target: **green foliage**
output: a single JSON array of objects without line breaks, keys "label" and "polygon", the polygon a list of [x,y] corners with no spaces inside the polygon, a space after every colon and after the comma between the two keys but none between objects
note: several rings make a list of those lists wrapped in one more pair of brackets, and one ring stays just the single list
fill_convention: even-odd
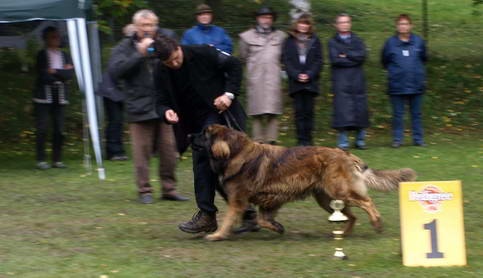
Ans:
[{"label": "green foliage", "polygon": [[99,25],[99,30],[107,34],[111,34],[113,32],[112,28],[114,25],[123,24],[136,10],[147,7],[147,4],[145,0],[95,0],[93,5],[95,17]]}]

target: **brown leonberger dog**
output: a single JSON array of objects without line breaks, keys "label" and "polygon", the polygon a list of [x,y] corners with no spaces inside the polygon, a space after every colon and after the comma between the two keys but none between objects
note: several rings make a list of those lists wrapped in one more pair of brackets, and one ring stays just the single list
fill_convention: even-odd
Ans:
[{"label": "brown leonberger dog", "polygon": [[280,233],[284,232],[283,226],[275,220],[276,214],[283,204],[292,201],[302,199],[312,195],[320,206],[328,212],[333,212],[329,205],[330,201],[335,199],[343,200],[346,206],[342,211],[349,219],[344,230],[345,234],[349,234],[353,228],[356,218],[351,211],[350,206],[356,206],[366,211],[373,226],[379,233],[382,229],[380,215],[368,194],[368,188],[383,191],[395,190],[398,186],[399,182],[415,180],[416,174],[414,170],[408,168],[395,170],[377,170],[371,169],[358,157],[348,152],[334,148],[314,146],[288,148],[258,143],[251,140],[246,134],[221,125],[210,125],[200,133],[192,137],[193,148],[204,148],[208,151],[212,168],[219,176],[220,182],[227,194],[228,210],[220,227],[212,234],[205,236],[209,240],[221,240],[230,235],[232,228],[249,205],[253,204],[258,206],[258,216],[257,221],[260,227]]}]

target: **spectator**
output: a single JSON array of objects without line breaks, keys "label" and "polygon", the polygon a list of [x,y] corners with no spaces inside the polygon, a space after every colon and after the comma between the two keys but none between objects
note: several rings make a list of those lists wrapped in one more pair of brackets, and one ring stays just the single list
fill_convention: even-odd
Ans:
[{"label": "spectator", "polygon": [[233,53],[232,52],[232,42],[229,36],[224,29],[213,24],[212,25],[213,17],[213,11],[210,6],[205,4],[201,4],[197,6],[195,16],[196,14],[197,25],[186,31],[183,35],[181,40],[181,44],[186,45],[204,44],[208,44],[229,54]]},{"label": "spectator", "polygon": [[276,14],[271,8],[263,7],[256,12],[256,26],[240,34],[239,49],[240,47],[240,57],[247,65],[247,73],[248,111],[248,115],[253,116],[252,126],[253,130],[252,136],[255,141],[265,143],[276,144],[278,133],[278,120],[277,116],[283,113],[281,90],[281,60],[282,44],[286,36],[284,32],[277,30],[273,27],[273,23],[276,19]]},{"label": "spectator", "polygon": [[38,75],[33,95],[33,99],[35,114],[36,138],[36,148],[37,168],[44,170],[51,167],[46,160],[46,155],[45,146],[48,133],[49,120],[53,122],[52,151],[52,167],[57,168],[65,168],[66,166],[62,161],[63,132],[65,116],[64,112],[65,106],[69,103],[68,98],[68,81],[72,79],[73,73],[73,67],[71,57],[65,52],[60,49],[61,41],[60,35],[57,28],[50,26],[43,30],[42,37],[45,43],[45,48],[39,52],[37,56],[36,67]]},{"label": "spectator", "polygon": [[361,38],[351,31],[352,24],[351,17],[347,14],[339,14],[335,20],[336,35],[330,40],[328,45],[332,76],[332,91],[334,95],[333,104],[332,127],[338,131],[337,147],[345,150],[349,148],[348,131],[355,130],[356,134],[355,148],[362,149],[366,149],[365,139],[366,129],[369,125],[366,85],[363,68],[363,64],[366,58],[366,48]]},{"label": "spectator", "polygon": [[397,34],[389,38],[385,43],[382,53],[382,63],[388,74],[388,91],[392,107],[392,130],[393,136],[392,147],[399,148],[403,142],[404,132],[403,120],[404,118],[405,102],[409,104],[411,117],[413,144],[417,146],[425,146],[423,137],[422,116],[421,108],[423,95],[425,87],[425,63],[427,60],[425,43],[423,39],[411,32],[412,26],[411,18],[405,14],[400,14],[396,20],[396,24]]},{"label": "spectator", "polygon": [[[114,83],[108,71],[103,74],[102,82],[96,92],[96,94],[102,97],[107,121],[105,129],[105,147],[107,159],[114,161],[123,161],[128,159],[125,153],[123,143],[123,122],[124,106],[123,102],[125,95],[121,87],[122,84],[118,84]],[[123,29],[123,33],[126,38],[133,36],[136,32],[136,28],[134,24],[128,24]]]},{"label": "spectator", "polygon": [[139,199],[142,204],[153,203],[152,190],[149,177],[149,163],[153,148],[159,151],[159,174],[162,186],[161,199],[177,201],[189,200],[176,192],[176,179],[175,175],[176,159],[176,147],[172,127],[163,122],[163,116],[159,113],[160,97],[160,90],[165,89],[156,87],[153,74],[159,66],[159,60],[147,50],[154,42],[153,38],[158,33],[158,19],[154,12],[147,10],[140,10],[133,15],[133,23],[136,27],[136,32],[132,37],[124,38],[113,50],[109,67],[110,75],[116,83],[122,82],[124,84],[126,113],[131,136],[133,157],[134,162]]},{"label": "spectator", "polygon": [[[242,73],[241,65],[237,59],[208,45],[186,46],[180,46],[173,40],[161,37],[156,43],[156,49],[159,53],[160,59],[166,67],[162,68],[157,79],[160,83],[159,87],[172,89],[164,91],[162,102],[164,106],[162,110],[166,120],[170,123],[175,124],[179,151],[183,152],[188,146],[187,135],[191,133],[199,133],[208,125],[217,123],[227,125],[244,131],[246,116],[243,109],[237,99],[239,93]],[[211,169],[207,150],[193,149],[193,161],[194,183],[197,206],[199,210],[190,221],[178,225],[181,230],[188,233],[211,232],[217,229],[216,213],[217,209],[214,203],[215,192],[216,188],[226,200],[224,192],[219,183],[219,177]],[[252,208],[244,213],[244,224],[238,231],[249,231],[260,228],[256,225],[256,213]]]},{"label": "spectator", "polygon": [[321,68],[323,61],[321,44],[319,39],[316,35],[312,17],[308,14],[302,14],[293,24],[288,37],[283,44],[282,59],[286,71],[288,76],[289,86],[289,94],[294,100],[295,119],[297,134],[297,144],[303,146],[312,145],[312,132],[314,124],[314,99],[319,93],[319,79]]}]

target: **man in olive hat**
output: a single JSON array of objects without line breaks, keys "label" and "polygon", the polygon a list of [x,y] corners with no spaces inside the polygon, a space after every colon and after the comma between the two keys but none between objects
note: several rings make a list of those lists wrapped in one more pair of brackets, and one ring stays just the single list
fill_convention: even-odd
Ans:
[{"label": "man in olive hat", "polygon": [[184,32],[181,41],[181,45],[186,45],[207,44],[214,47],[231,55],[233,48],[231,39],[224,29],[216,25],[212,24],[213,18],[213,11],[210,6],[205,4],[201,4],[197,6],[195,14],[196,16],[197,24],[191,28]]},{"label": "man in olive hat", "polygon": [[274,28],[273,24],[276,19],[276,13],[271,8],[263,7],[256,12],[256,26],[240,34],[240,39],[239,43],[241,60],[247,64],[247,70],[248,114],[253,117],[252,126],[252,137],[256,142],[275,144],[278,137],[278,115],[282,114],[283,109],[282,104],[280,65],[282,44],[286,37],[285,33]]}]

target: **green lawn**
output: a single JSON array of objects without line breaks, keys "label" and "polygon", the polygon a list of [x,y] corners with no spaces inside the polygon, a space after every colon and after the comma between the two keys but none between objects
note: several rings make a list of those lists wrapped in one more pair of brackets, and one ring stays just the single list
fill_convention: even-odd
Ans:
[{"label": "green lawn", "polygon": [[[483,140],[474,134],[449,135],[434,133],[427,137],[428,148],[408,147],[393,149],[387,147],[388,137],[374,134],[369,138],[370,150],[356,151],[372,168],[388,168],[411,167],[418,171],[420,180],[463,180],[464,209],[468,266],[444,268],[410,268],[402,266],[400,251],[399,209],[397,193],[371,193],[383,217],[385,231],[378,235],[372,229],[364,212],[356,208],[359,219],[353,235],[345,240],[345,248],[349,261],[335,261],[331,258],[334,245],[329,235],[332,229],[327,220],[328,214],[320,209],[311,198],[282,207],[278,220],[287,227],[284,236],[267,231],[237,236],[222,242],[206,242],[203,238],[183,233],[177,229],[177,224],[190,218],[195,211],[190,158],[189,154],[178,164],[179,191],[191,197],[191,201],[184,203],[158,201],[152,205],[137,204],[131,162],[106,162],[107,180],[100,182],[95,174],[86,175],[77,152],[69,151],[67,162],[70,167],[64,170],[54,169],[43,171],[33,169],[32,155],[4,150],[1,154],[3,158],[0,164],[0,188],[2,195],[0,202],[0,277],[99,277],[104,274],[113,277],[445,277],[481,277],[483,269],[481,231],[483,227],[481,198],[482,194]],[[324,144],[333,144],[333,138],[318,134],[319,139],[327,138]],[[216,199],[222,215],[226,209],[225,203]]]}]

